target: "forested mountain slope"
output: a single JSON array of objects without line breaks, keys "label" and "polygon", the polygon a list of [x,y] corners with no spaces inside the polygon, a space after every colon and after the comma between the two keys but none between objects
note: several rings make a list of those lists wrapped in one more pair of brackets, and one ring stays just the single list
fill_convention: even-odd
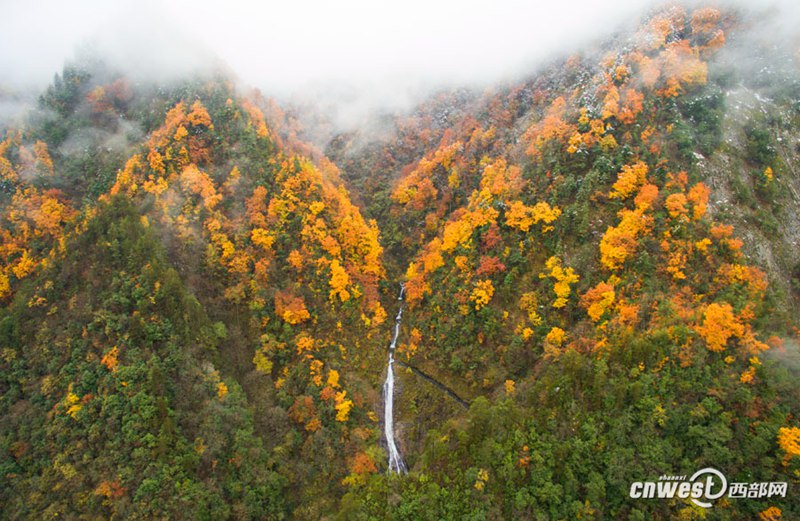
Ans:
[{"label": "forested mountain slope", "polygon": [[[377,133],[348,131],[317,147],[304,142],[303,120],[255,92],[244,93],[222,72],[167,85],[134,83],[102,62],[86,60],[65,67],[21,126],[7,130],[0,145],[0,418],[0,500],[3,518],[370,519],[751,519],[797,518],[796,489],[800,471],[800,356],[797,345],[798,261],[800,75],[795,48],[764,48],[735,11],[671,6],[596,47],[489,90],[443,90]],[[631,500],[630,484],[712,466],[733,482],[789,481],[787,497],[718,501],[708,511],[687,500]],[[387,473],[380,390],[400,282],[407,303],[398,340],[395,435],[410,472]]]},{"label": "forested mountain slope", "polygon": [[[637,516],[648,507],[631,504],[625,489],[639,475],[661,475],[659,468],[721,466],[752,480],[760,471],[765,480],[788,471],[777,459],[770,470],[753,444],[759,435],[796,422],[797,321],[798,112],[797,57],[789,50],[770,48],[741,25],[736,13],[673,7],[657,12],[639,28],[586,55],[571,56],[525,81],[481,93],[443,93],[409,116],[396,118],[388,138],[370,142],[366,136],[346,134],[332,141],[327,152],[353,182],[372,194],[367,211],[378,219],[386,248],[404,274],[410,307],[400,357],[475,402],[466,420],[453,402],[407,373],[402,403],[408,459],[433,474],[437,493],[451,496],[454,478],[466,495],[448,503],[502,517]],[[691,517],[692,506],[660,509]],[[480,506],[484,494],[493,495],[492,507]],[[450,415],[449,424],[434,418]]]}]

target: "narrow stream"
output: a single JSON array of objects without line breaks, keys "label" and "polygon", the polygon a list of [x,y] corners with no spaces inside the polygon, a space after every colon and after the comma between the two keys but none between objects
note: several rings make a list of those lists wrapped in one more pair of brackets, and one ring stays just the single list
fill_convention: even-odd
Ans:
[{"label": "narrow stream", "polygon": [[384,404],[384,425],[385,435],[388,451],[388,466],[389,472],[403,473],[407,472],[406,466],[398,449],[395,443],[393,425],[394,372],[393,370],[394,362],[393,356],[399,334],[402,318],[404,304],[403,300],[404,294],[404,287],[401,283],[398,299],[400,303],[398,313],[395,319],[395,325],[391,342],[389,346],[389,354],[387,368],[387,374],[385,382],[383,386]]}]

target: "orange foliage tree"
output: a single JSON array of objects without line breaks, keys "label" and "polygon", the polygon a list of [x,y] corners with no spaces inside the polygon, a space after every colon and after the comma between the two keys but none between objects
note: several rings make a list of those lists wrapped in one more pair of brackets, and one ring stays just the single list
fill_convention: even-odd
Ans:
[{"label": "orange foliage tree", "polygon": [[703,320],[701,325],[695,327],[695,331],[705,340],[707,348],[712,351],[717,352],[723,351],[726,347],[728,340],[732,337],[737,337],[743,335],[744,331],[744,327],[735,315],[730,304],[726,303],[711,303],[705,309],[703,313]]}]

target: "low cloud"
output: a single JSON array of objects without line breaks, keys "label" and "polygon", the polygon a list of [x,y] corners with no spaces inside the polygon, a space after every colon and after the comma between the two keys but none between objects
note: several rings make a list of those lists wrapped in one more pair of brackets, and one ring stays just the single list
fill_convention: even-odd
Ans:
[{"label": "low cloud", "polygon": [[[88,46],[136,79],[164,80],[213,67],[228,67],[241,81],[283,101],[322,100],[338,123],[356,124],[360,115],[378,107],[390,110],[406,107],[433,89],[457,85],[484,86],[531,71],[541,62],[579,49],[633,23],[654,5],[635,0],[600,2],[589,0],[534,2],[527,0],[500,0],[490,3],[464,0],[384,2],[364,0],[270,2],[181,0],[119,1],[86,0],[77,2],[8,0],[0,24],[0,86],[13,92],[28,88],[42,89],[79,48]],[[785,34],[796,35],[797,8],[788,0],[772,2],[738,2],[739,7],[756,11],[777,9],[792,15],[777,17]]]},{"label": "low cloud", "polygon": [[449,0],[438,2],[415,0],[388,3],[366,0],[271,2],[256,3],[240,0],[222,3],[192,0],[123,2],[45,0],[32,4],[24,0],[7,1],[0,27],[0,69],[6,84],[43,87],[80,46],[91,44],[132,71],[164,77],[199,67],[216,60],[226,63],[247,84],[259,86],[265,93],[285,97],[326,85],[346,86],[373,93],[386,89],[388,99],[394,92],[391,87],[416,88],[431,84],[488,83],[525,65],[613,29],[621,20],[643,11],[639,0],[599,3],[589,0],[543,4],[537,2],[506,0],[491,3]]}]

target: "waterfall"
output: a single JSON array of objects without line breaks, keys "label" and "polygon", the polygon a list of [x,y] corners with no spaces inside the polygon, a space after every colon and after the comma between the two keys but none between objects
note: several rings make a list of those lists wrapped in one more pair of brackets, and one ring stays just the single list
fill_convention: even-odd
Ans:
[{"label": "waterfall", "polygon": [[407,470],[404,462],[395,443],[393,425],[394,371],[393,372],[394,360],[393,356],[399,334],[403,311],[403,307],[404,285],[401,284],[398,299],[400,302],[399,310],[395,320],[393,335],[389,348],[389,352],[387,368],[387,376],[383,387],[384,401],[384,428],[386,441],[388,449],[388,462],[389,472],[405,473]]}]

